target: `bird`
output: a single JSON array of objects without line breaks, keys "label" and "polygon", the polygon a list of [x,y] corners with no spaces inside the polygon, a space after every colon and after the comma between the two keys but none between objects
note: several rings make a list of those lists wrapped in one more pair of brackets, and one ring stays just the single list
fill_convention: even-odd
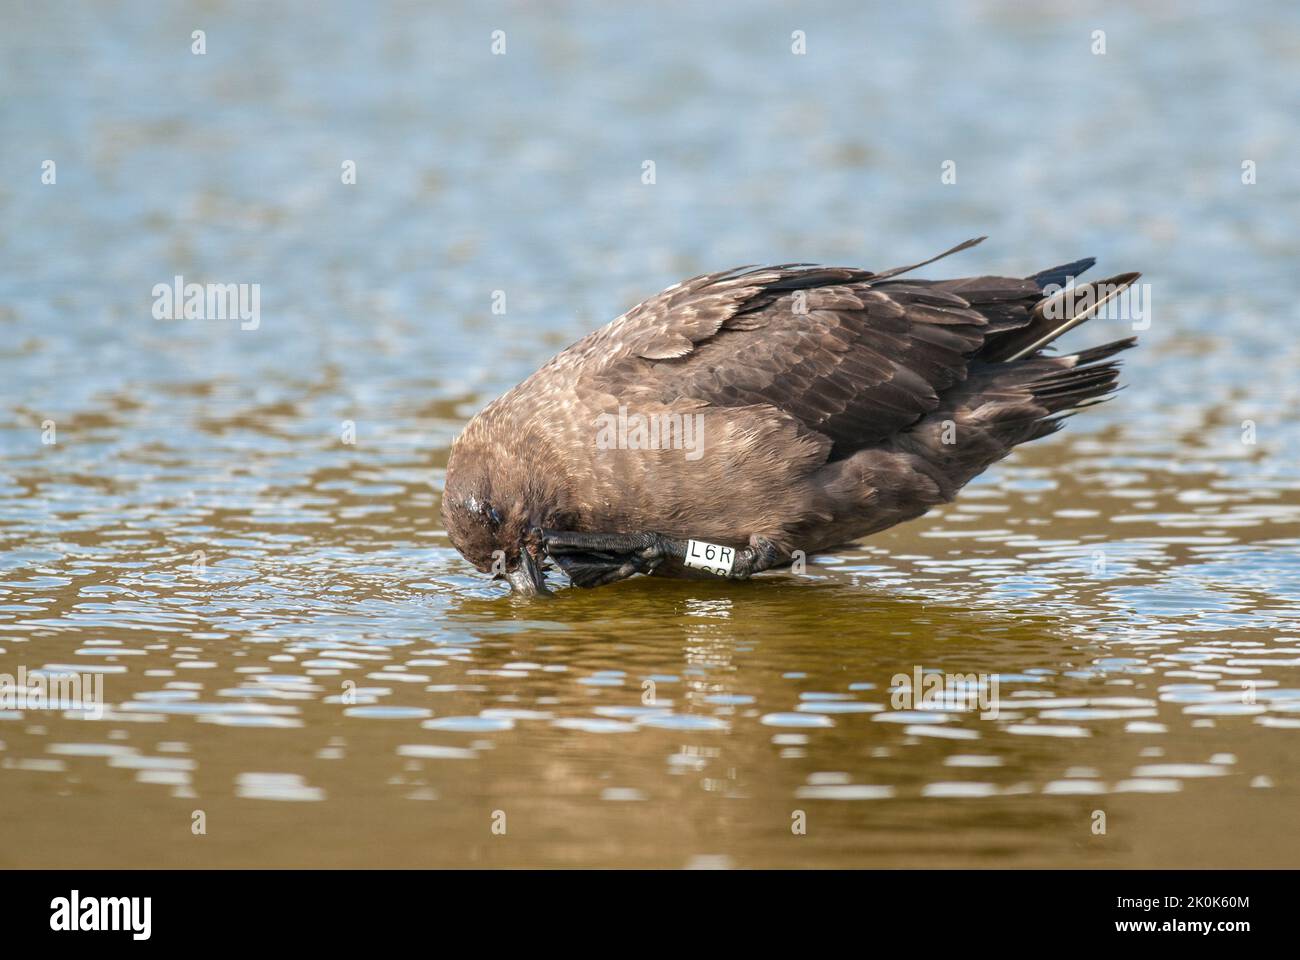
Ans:
[{"label": "bird", "polygon": [[550,594],[547,573],[558,567],[575,587],[595,588],[637,575],[738,580],[856,542],[953,500],[963,486],[1020,444],[1050,435],[1076,412],[1107,399],[1119,387],[1116,355],[1137,343],[1133,336],[1059,356],[1049,346],[1136,282],[1140,273],[1123,273],[1095,283],[1074,282],[1096,259],[1089,257],[1019,278],[979,276],[937,281],[910,277],[913,271],[981,243],[979,236],[920,263],[878,271],[802,263],[739,267],[678,282],[565,349],[472,418],[451,445],[440,509],[449,540],[470,564],[528,597]]}]

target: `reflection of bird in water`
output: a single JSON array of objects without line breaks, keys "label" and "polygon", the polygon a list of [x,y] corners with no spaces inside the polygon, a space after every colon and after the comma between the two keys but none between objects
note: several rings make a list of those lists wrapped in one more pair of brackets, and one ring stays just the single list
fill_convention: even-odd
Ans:
[{"label": "reflection of bird in water", "polygon": [[[608,583],[638,573],[741,578],[885,529],[952,499],[962,486],[1021,443],[1054,433],[1068,414],[1103,398],[1117,386],[1116,354],[1136,342],[1132,337],[1064,356],[1045,356],[1043,349],[1137,279],[1132,273],[1051,293],[1094,263],[1090,258],[1017,279],[988,276],[942,281],[902,278],[921,264],[883,271],[797,265],[741,269],[698,277],[671,287],[570,347],[474,417],[452,447],[441,509],[452,543],[479,569],[499,574],[524,593],[544,592],[547,556],[582,587]],[[617,440],[597,443],[601,429]]]}]

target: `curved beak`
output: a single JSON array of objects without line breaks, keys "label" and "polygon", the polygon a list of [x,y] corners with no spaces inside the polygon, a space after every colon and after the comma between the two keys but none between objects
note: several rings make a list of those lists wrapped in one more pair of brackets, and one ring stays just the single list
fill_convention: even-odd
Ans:
[{"label": "curved beak", "polygon": [[533,558],[526,546],[520,552],[520,562],[515,569],[506,571],[505,576],[511,586],[513,593],[530,597],[542,595],[550,596],[551,592],[547,586],[544,572],[539,562]]}]

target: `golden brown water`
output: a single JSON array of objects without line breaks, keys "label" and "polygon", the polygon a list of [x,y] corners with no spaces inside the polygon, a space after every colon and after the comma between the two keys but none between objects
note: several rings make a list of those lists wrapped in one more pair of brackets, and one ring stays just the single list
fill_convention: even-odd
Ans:
[{"label": "golden brown water", "polygon": [[[105,717],[31,711],[4,715],[0,777],[6,802],[0,837],[6,865],[617,865],[1294,864],[1294,738],[1300,725],[1300,634],[1293,602],[1270,586],[1295,556],[1285,522],[1300,503],[1294,491],[1242,492],[1213,469],[1190,475],[1089,463],[1100,440],[1091,437],[1021,455],[949,509],[797,575],[768,576],[743,585],[637,581],[533,604],[515,602],[466,573],[435,530],[433,500],[413,461],[323,468],[268,490],[264,504],[158,502],[165,524],[92,505],[58,508],[56,463],[15,474],[15,486],[46,500],[53,532],[5,577],[2,671],[67,664],[104,674]],[[999,676],[1002,715],[892,709],[890,678],[920,667]],[[192,568],[191,550],[210,552],[205,572]],[[1106,812],[1106,835],[1091,833],[1095,810]],[[195,810],[205,814],[207,835],[191,834]],[[791,832],[801,810],[807,833]]]},{"label": "golden brown water", "polygon": [[[0,866],[1296,866],[1300,692],[1300,406],[1292,297],[1297,189],[1285,176],[1238,182],[1242,150],[1277,171],[1295,151],[1295,11],[1266,4],[1199,46],[1160,13],[1112,13],[1111,35],[1130,38],[1104,64],[1071,60],[1092,24],[1057,11],[1029,24],[997,4],[973,4],[963,20],[878,21],[884,15],[810,9],[810,56],[792,63],[777,8],[752,7],[743,24],[692,6],[607,18],[585,7],[550,16],[512,7],[371,14],[330,6],[309,18],[249,20],[237,5],[156,15],[130,3],[92,30],[64,7],[38,8],[0,38],[6,156],[21,172],[0,183],[0,254],[0,674],[67,668],[102,675],[106,711],[0,709]],[[995,238],[955,269],[1020,273],[1095,252],[1104,270],[1145,269],[1156,309],[1124,371],[1129,390],[981,477],[953,506],[806,569],[739,584],[636,581],[519,604],[464,565],[438,528],[438,493],[449,439],[478,407],[588,329],[683,275],[745,262],[908,263],[978,232]],[[150,288],[174,277],[262,284],[262,322],[153,320]],[[896,708],[890,682],[921,669],[996,681],[1000,713]],[[961,191],[913,178],[960,149]],[[1128,322],[1099,319],[1070,338],[1076,346],[1129,334]],[[1075,149],[1075,133],[1102,119],[1127,136]],[[492,63],[485,39],[499,20],[512,33],[510,58]],[[865,72],[851,37],[892,36]],[[206,60],[186,47],[197,17],[210,33]],[[661,160],[653,192],[638,182],[647,152]],[[338,164],[359,157],[359,183],[342,187]],[[59,160],[58,185],[38,182],[45,156]],[[490,312],[496,289],[509,292],[508,313]]]}]

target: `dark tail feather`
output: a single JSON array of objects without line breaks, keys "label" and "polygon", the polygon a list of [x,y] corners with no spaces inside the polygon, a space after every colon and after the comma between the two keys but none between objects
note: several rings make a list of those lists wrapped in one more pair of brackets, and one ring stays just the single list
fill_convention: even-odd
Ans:
[{"label": "dark tail feather", "polygon": [[893,268],[874,274],[869,282],[873,284],[909,272],[970,248],[977,245],[988,237],[982,236],[969,239],[935,256],[921,262],[905,266]]},{"label": "dark tail feather", "polygon": [[1085,350],[1071,356],[1045,359],[1038,362],[1052,365],[1024,384],[1036,402],[1053,415],[1039,421],[1027,439],[1035,439],[1053,433],[1063,425],[1065,419],[1082,409],[1106,401],[1118,388],[1119,362],[1111,358],[1136,344],[1138,338],[1130,337]]},{"label": "dark tail feather", "polygon": [[[898,435],[895,442],[902,451],[921,455],[939,479],[941,489],[951,493],[1020,444],[1052,434],[1075,412],[1104,401],[1118,389],[1119,353],[1136,344],[1136,338],[1131,337],[1063,356],[1036,356],[1016,362],[973,363],[967,379],[944,395],[945,405]],[[955,423],[956,444],[944,432]]]},{"label": "dark tail feather", "polygon": [[1082,366],[1104,360],[1116,355],[1124,350],[1136,345],[1137,337],[1128,337],[1116,341],[1079,351],[1072,355],[1075,361],[1075,370]]},{"label": "dark tail feather", "polygon": [[[1036,354],[1056,339],[1093,316],[1101,307],[1118,296],[1142,275],[1138,273],[1126,273],[1092,283],[1084,283],[1042,299],[1033,307],[1028,324],[991,338],[979,354],[979,358],[988,362],[1016,360]],[[1072,264],[1043,272],[1050,274],[1076,266]]]},{"label": "dark tail feather", "polygon": [[1076,278],[1095,264],[1095,257],[1088,257],[1073,262],[1046,269],[1026,278],[1035,282],[1042,288],[1050,286],[1065,286],[1068,281]]}]

